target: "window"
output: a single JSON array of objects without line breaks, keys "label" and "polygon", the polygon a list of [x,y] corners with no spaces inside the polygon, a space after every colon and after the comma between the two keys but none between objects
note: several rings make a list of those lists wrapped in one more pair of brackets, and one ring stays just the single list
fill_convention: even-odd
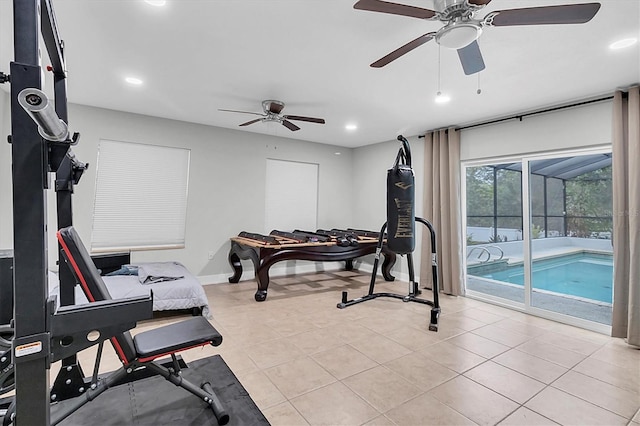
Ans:
[{"label": "window", "polygon": [[184,248],[190,153],[187,149],[105,140],[101,140],[98,149],[98,160],[91,246],[92,252],[99,252],[171,248]]},{"label": "window", "polygon": [[612,207],[611,154],[608,148],[595,148],[563,153],[551,153],[521,158],[514,162],[504,163],[487,161],[471,162],[465,164],[466,251],[466,287],[468,295],[497,301],[543,316],[596,330],[604,330],[611,323],[612,305],[613,260],[611,240],[612,228]]}]

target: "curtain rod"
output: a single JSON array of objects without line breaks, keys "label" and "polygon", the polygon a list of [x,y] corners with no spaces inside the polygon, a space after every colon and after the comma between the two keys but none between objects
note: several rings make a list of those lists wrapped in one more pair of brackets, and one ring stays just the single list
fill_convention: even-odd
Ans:
[{"label": "curtain rod", "polygon": [[[532,112],[520,114],[502,118],[456,128],[456,130],[462,130],[497,123],[514,119],[518,119],[520,122],[525,117],[571,108],[585,105],[589,104],[603,101],[613,99],[613,95],[604,97],[587,101],[584,101],[567,105],[560,106]],[[419,135],[418,138],[424,138],[424,135]]]}]

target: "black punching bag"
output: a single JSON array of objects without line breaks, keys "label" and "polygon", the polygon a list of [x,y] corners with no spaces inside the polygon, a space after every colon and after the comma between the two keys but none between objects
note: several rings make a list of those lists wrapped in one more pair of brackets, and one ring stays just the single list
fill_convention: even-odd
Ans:
[{"label": "black punching bag", "polygon": [[398,254],[412,253],[415,248],[415,196],[414,175],[411,165],[411,156],[408,142],[401,134],[398,138],[404,145],[399,151],[394,166],[387,173],[387,245],[390,250]]}]

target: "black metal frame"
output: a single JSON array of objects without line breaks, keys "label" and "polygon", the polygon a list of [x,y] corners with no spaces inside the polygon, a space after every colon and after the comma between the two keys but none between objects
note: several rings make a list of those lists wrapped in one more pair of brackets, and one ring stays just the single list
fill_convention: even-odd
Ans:
[{"label": "black metal frame", "polygon": [[0,250],[0,326],[10,325],[10,323],[13,317],[13,249],[7,250]]},{"label": "black metal frame", "polygon": [[[38,0],[13,0],[14,30],[14,62],[10,64],[11,87],[11,133],[13,168],[14,276],[14,314],[15,332],[12,350],[31,342],[37,350],[39,344],[41,349],[31,356],[15,358],[16,405],[16,414],[24,424],[49,425],[49,380],[47,372],[50,365],[48,357],[49,336],[46,330],[46,314],[44,309],[47,293],[46,202],[44,191],[46,184],[46,150],[35,124],[25,111],[18,105],[18,94],[25,88],[41,88],[41,74],[38,56]],[[48,3],[43,3],[43,9],[48,8]]]},{"label": "black metal frame", "polygon": [[[54,142],[43,139],[35,122],[18,102],[19,93],[25,89],[42,89],[38,36],[42,36],[48,52],[54,80],[55,110],[61,121],[67,122],[66,76],[62,42],[59,38],[51,0],[13,0],[14,60],[10,65],[10,78],[4,75],[2,82],[11,81],[11,135],[9,139],[12,145],[13,224],[14,242],[13,254],[14,300],[13,306],[14,336],[9,361],[13,359],[13,371],[15,383],[15,396],[11,410],[21,424],[49,425],[51,420],[49,406],[49,370],[51,362],[68,356],[67,364],[76,362],[74,354],[107,338],[115,332],[133,328],[137,320],[152,317],[152,301],[150,297],[104,303],[90,308],[64,307],[73,304],[74,277],[61,267],[61,307],[56,310],[56,302],[48,299],[47,270],[47,214],[46,195],[48,172],[57,172],[58,223],[63,227],[72,221],[71,193],[86,165],[77,162],[69,150],[70,144],[76,143],[79,135],[75,133],[72,140]],[[86,339],[88,331],[100,331],[100,339],[93,341]],[[61,341],[69,337],[70,329],[75,334],[74,342]]]},{"label": "black metal frame", "polygon": [[412,253],[407,253],[407,257],[409,277],[409,291],[407,295],[403,295],[392,293],[374,293],[375,284],[380,256],[384,242],[384,235],[387,225],[386,221],[381,229],[374,261],[371,279],[368,294],[356,299],[347,300],[348,294],[345,290],[342,293],[342,301],[336,305],[340,310],[356,304],[375,299],[379,297],[388,297],[400,299],[404,302],[414,302],[428,305],[432,307],[429,326],[430,331],[438,331],[438,319],[441,311],[439,303],[439,291],[437,265],[436,242],[436,236],[434,228],[429,222],[422,218],[416,217],[415,220],[425,225],[428,229],[431,236],[432,266],[432,281],[433,301],[434,302],[416,297],[420,294],[419,285],[415,280]]},{"label": "black metal frame", "polygon": [[[72,196],[74,189],[88,165],[77,160],[70,149],[60,163],[56,171],[55,189],[56,193],[57,221],[57,229],[73,226]],[[71,353],[68,357],[62,359],[61,368],[53,383],[50,393],[51,401],[58,401],[79,396],[87,387],[90,383],[90,379],[85,377],[84,373],[75,353]],[[69,268],[59,268],[58,276],[60,283],[59,287],[60,307],[75,305],[75,290],[76,282]],[[67,111],[66,98],[60,101],[56,97],[56,111],[61,119],[67,122]],[[58,245],[58,264],[63,266],[63,248]],[[66,89],[62,82],[56,83],[61,90]],[[60,78],[54,75],[56,81]]]},{"label": "black metal frame", "polygon": [[[403,295],[392,293],[374,293],[375,283],[380,256],[382,252],[385,239],[385,233],[388,222],[384,223],[379,233],[372,273],[368,294],[362,297],[350,300],[347,299],[348,295],[346,291],[342,291],[342,298],[341,302],[337,304],[337,308],[341,309],[380,297],[387,297],[399,299],[405,302],[414,302],[428,305],[432,307],[429,326],[430,331],[438,331],[438,319],[441,311],[439,303],[439,293],[437,263],[436,238],[436,234],[434,229],[430,222],[422,218],[414,217],[415,201],[413,196],[409,199],[412,205],[411,210],[411,238],[414,238],[415,230],[415,222],[418,221],[427,227],[430,233],[432,273],[432,281],[433,301],[434,302],[416,297],[421,293],[418,282],[415,281],[413,259],[412,255],[413,247],[410,252],[405,252],[407,257],[409,277],[409,290],[407,295]],[[399,134],[396,139],[401,142],[402,146],[398,152],[394,167],[397,167],[401,159],[404,160],[403,164],[410,167],[411,165],[411,153],[410,146],[406,138]],[[387,215],[389,219],[389,210],[387,210]],[[389,188],[387,195],[389,199]]]}]

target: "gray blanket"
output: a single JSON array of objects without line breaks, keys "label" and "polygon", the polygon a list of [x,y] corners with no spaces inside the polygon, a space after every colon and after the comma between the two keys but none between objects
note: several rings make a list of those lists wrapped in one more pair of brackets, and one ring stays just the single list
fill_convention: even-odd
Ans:
[{"label": "gray blanket", "polygon": [[187,271],[183,264],[177,262],[159,262],[155,263],[146,263],[138,264],[138,277],[141,284],[149,284],[180,279],[184,278]]}]

